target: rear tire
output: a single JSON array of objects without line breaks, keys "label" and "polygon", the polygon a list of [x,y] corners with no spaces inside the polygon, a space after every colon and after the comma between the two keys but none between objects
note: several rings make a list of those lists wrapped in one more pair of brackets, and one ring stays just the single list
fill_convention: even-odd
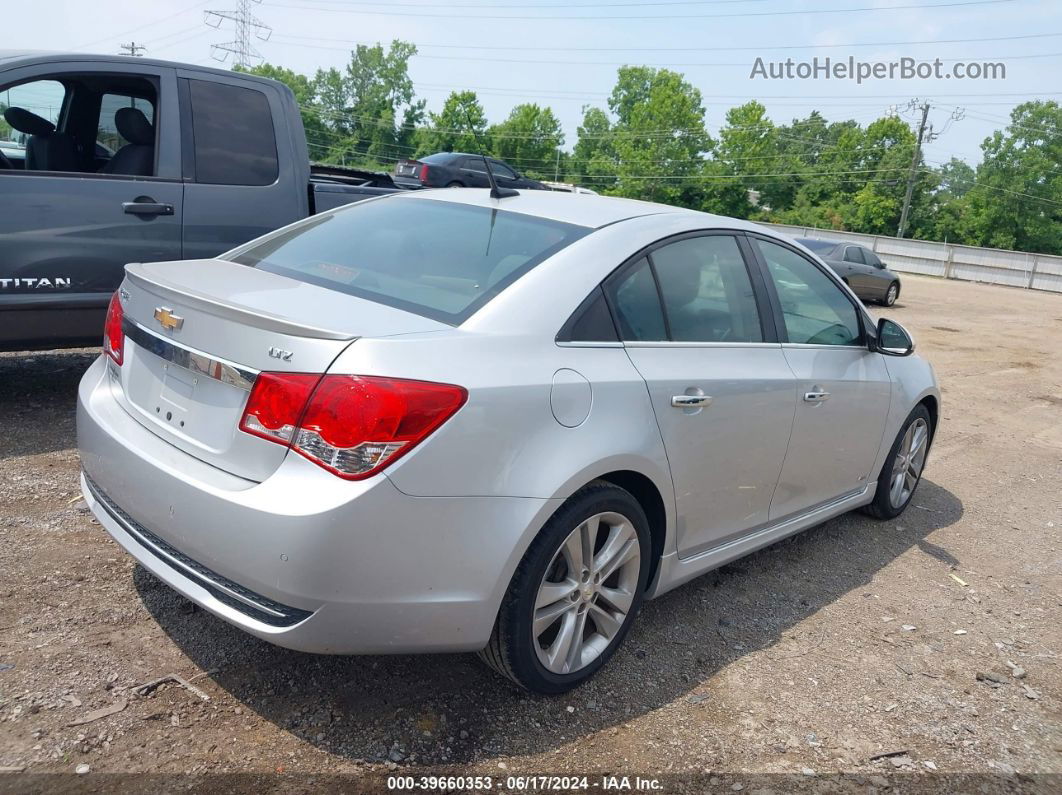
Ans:
[{"label": "rear tire", "polygon": [[861,510],[868,515],[882,520],[895,518],[904,512],[920,482],[934,431],[931,415],[925,405],[918,404],[901,427],[879,474],[875,499]]},{"label": "rear tire", "polygon": [[488,646],[478,656],[492,668],[526,690],[543,694],[558,694],[573,689],[593,676],[609,659],[623,641],[643,601],[649,571],[651,546],[648,521],[638,501],[627,491],[604,481],[594,481],[577,492],[552,516],[528,548],[513,577],[498,614]]},{"label": "rear tire", "polygon": [[462,188],[466,186],[458,181],[451,181],[444,187],[451,188]]}]

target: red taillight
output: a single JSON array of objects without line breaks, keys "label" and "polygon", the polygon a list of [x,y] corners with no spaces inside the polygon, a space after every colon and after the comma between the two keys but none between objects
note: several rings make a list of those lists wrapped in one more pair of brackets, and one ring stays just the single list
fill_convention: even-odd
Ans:
[{"label": "red taillight", "polygon": [[255,380],[239,428],[245,432],[284,444],[290,443],[309,398],[321,376],[314,374],[261,373]]},{"label": "red taillight", "polygon": [[315,463],[343,478],[357,480],[373,475],[412,449],[453,415],[465,402],[468,393],[462,387],[446,384],[369,376],[262,373],[250,393],[240,429],[281,444],[286,444]]},{"label": "red taillight", "polygon": [[123,364],[124,352],[123,312],[118,292],[114,292],[109,303],[105,323],[103,345],[104,352],[119,366]]},{"label": "red taillight", "polygon": [[426,184],[428,179],[430,169],[427,164],[422,164],[420,167],[418,179],[423,183]]}]

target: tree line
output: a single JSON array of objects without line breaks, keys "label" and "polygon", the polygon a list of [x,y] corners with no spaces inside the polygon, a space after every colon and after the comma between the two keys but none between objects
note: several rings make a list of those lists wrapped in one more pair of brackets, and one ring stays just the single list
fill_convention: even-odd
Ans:
[{"label": "tree line", "polygon": [[[635,65],[621,67],[605,107],[587,105],[570,151],[558,119],[548,105],[518,103],[504,120],[491,125],[474,90],[452,91],[438,112],[428,111],[425,99],[417,98],[407,66],[417,47],[395,40],[388,47],[357,45],[345,69],[320,69],[312,77],[266,63],[248,71],[285,82],[297,96],[313,161],[391,171],[396,161],[443,151],[488,152],[534,178],[572,182],[606,194],[667,203],[740,218],[885,235],[895,235],[917,140],[904,120],[892,114],[863,125],[853,120],[829,122],[817,111],[784,125],[771,121],[763,105],[753,100],[728,111],[717,135],[709,135],[701,92],[676,71]],[[1014,107],[1008,125],[982,141],[982,161],[975,167],[955,158],[941,165],[917,159],[908,236],[980,246],[1062,254],[1062,109],[1055,101],[1032,101]]]}]

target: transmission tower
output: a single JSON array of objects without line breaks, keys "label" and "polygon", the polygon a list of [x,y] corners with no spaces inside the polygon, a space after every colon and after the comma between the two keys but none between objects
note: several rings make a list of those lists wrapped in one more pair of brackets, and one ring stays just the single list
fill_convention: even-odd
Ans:
[{"label": "transmission tower", "polygon": [[204,22],[211,27],[219,28],[224,21],[232,22],[235,32],[235,39],[229,42],[211,45],[211,54],[216,60],[225,61],[231,53],[235,66],[249,67],[262,61],[263,57],[255,48],[251,41],[252,34],[261,41],[268,41],[272,32],[271,28],[252,14],[250,10],[252,3],[260,3],[262,0],[237,0],[237,7],[233,10],[210,10],[205,12]]}]

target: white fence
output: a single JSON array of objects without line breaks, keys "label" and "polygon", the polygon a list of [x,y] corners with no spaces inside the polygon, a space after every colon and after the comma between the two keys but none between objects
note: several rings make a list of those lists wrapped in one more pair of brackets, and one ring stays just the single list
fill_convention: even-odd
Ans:
[{"label": "white fence", "polygon": [[875,251],[890,269],[900,272],[918,273],[948,278],[1062,292],[1062,256],[1029,253],[976,247],[937,242],[889,237],[779,224],[762,224],[791,236],[859,242]]}]

